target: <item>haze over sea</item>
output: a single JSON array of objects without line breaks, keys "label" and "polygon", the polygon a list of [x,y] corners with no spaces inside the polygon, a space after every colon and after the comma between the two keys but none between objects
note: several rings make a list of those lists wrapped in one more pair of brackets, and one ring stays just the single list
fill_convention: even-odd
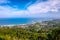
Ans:
[{"label": "haze over sea", "polygon": [[13,25],[22,24],[32,24],[30,23],[40,21],[49,20],[49,18],[0,18],[0,25],[10,25],[15,24]]}]

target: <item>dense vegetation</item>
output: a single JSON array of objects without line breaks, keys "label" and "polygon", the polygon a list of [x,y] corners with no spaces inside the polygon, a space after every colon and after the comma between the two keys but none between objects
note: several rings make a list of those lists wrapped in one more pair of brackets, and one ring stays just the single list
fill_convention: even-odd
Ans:
[{"label": "dense vegetation", "polygon": [[[39,24],[41,23],[37,23],[29,25],[25,25],[25,26],[29,26],[24,28],[23,28],[19,26],[19,27],[16,26],[8,27],[3,26],[5,27],[0,27],[0,40],[60,40],[60,22],[56,21],[55,22],[51,21],[45,21],[42,23],[43,25]],[[46,24],[47,22],[47,25],[44,25]],[[45,24],[43,24],[44,22]],[[52,24],[54,25],[51,25]]]}]

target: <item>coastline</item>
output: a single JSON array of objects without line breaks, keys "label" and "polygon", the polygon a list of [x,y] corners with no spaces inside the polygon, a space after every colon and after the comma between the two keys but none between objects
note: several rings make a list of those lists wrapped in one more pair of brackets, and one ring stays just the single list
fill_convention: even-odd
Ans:
[{"label": "coastline", "polygon": [[30,23],[22,24],[13,24],[1,25],[0,26],[16,26],[25,25],[37,23],[35,21],[34,23]]},{"label": "coastline", "polygon": [[28,23],[24,23],[23,25],[23,23],[17,24],[1,24],[3,25],[0,24],[1,27],[8,26],[8,27],[15,26],[27,25],[34,24],[38,22],[39,23],[40,23],[44,21],[50,21],[55,19],[49,19],[47,20],[43,20],[33,21]]}]

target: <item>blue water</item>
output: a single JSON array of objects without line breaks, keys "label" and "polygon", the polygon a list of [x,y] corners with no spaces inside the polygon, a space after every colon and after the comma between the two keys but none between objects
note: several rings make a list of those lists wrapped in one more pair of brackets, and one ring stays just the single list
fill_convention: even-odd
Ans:
[{"label": "blue water", "polygon": [[46,19],[38,18],[0,18],[0,25],[6,25],[17,24],[28,24],[33,22],[34,20],[35,22],[39,20],[44,20]]}]

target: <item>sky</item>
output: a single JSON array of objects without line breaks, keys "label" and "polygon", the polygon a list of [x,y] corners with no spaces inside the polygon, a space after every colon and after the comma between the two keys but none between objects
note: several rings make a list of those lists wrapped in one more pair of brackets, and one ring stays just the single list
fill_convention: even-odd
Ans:
[{"label": "sky", "polygon": [[28,18],[26,17],[39,18],[41,17],[46,18],[60,18],[60,0],[0,0],[0,18],[23,18],[21,17],[25,18],[23,17]]}]

